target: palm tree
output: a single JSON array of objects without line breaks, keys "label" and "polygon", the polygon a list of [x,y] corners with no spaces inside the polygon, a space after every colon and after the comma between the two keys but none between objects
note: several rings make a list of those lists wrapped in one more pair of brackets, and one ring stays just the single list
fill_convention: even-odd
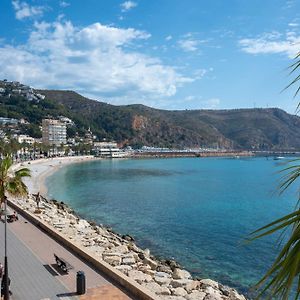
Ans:
[{"label": "palm tree", "polygon": [[[250,240],[252,240],[266,236],[274,233],[280,231],[286,239],[277,257],[267,272],[257,284],[256,287],[259,291],[257,298],[272,299],[291,299],[291,293],[294,287],[297,287],[294,299],[298,299],[300,295],[300,196],[299,198],[295,210],[289,214],[253,232],[250,237]],[[280,185],[280,193],[282,193],[299,179],[300,175],[300,159],[298,159],[293,161],[294,164],[282,170],[283,174],[282,181]],[[295,58],[295,62],[290,66],[292,75],[300,69],[300,52]],[[300,75],[297,75],[293,81],[285,88],[288,88],[300,82]],[[298,86],[294,96],[295,98],[300,92],[300,86]],[[297,107],[297,111],[299,112],[300,102]]]},{"label": "palm tree", "polygon": [[30,176],[30,170],[27,168],[22,168],[16,171],[13,171],[10,169],[13,163],[11,155],[7,154],[0,162],[0,201],[1,207],[4,203],[5,219],[5,237],[4,241],[5,245],[4,278],[3,277],[4,283],[4,300],[9,300],[9,281],[8,272],[7,249],[7,201],[6,194],[17,195],[21,196],[27,194],[27,186],[23,183],[22,178]]},{"label": "palm tree", "polygon": [[11,156],[8,154],[1,160],[0,165],[0,204],[3,204],[5,201],[5,197],[6,193],[13,194],[11,195],[21,196],[26,195],[28,191],[26,186],[23,182],[22,179],[25,177],[30,177],[30,170],[27,168],[22,168],[14,172],[10,172],[10,169],[13,163]]},{"label": "palm tree", "polygon": [[8,142],[4,142],[2,139],[0,142],[0,150],[1,156],[2,158],[8,154],[16,154],[17,152],[20,148],[20,144],[14,139],[10,139]]}]

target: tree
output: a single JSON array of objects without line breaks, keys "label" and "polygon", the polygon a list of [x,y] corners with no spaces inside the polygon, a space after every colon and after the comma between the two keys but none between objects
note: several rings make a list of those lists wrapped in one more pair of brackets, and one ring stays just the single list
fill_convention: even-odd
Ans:
[{"label": "tree", "polygon": [[4,158],[1,160],[0,167],[0,204],[4,204],[5,198],[6,193],[13,195],[18,195],[22,196],[27,194],[27,188],[25,184],[23,183],[22,179],[25,177],[30,177],[30,170],[27,168],[22,168],[14,172],[10,171],[10,169],[13,163],[11,156],[7,153]]},{"label": "tree", "polygon": [[[285,240],[279,254],[269,269],[256,286],[259,290],[258,298],[264,297],[264,299],[291,299],[291,293],[294,287],[297,287],[294,299],[298,299],[300,295],[300,199],[299,197],[295,210],[291,213],[253,232],[250,238],[252,240],[272,234],[279,231],[283,234],[285,234],[286,242]],[[280,187],[280,193],[282,193],[299,179],[300,175],[300,168],[299,159],[293,161],[294,164],[282,170],[284,175]],[[300,69],[300,52],[295,58],[295,62],[290,66],[292,75]],[[286,88],[288,88],[300,82],[300,75],[299,73]],[[300,91],[300,84],[295,93],[296,97]],[[297,112],[300,107],[300,102],[297,107]]]},{"label": "tree", "polygon": [[0,142],[0,154],[4,157],[8,154],[16,154],[17,152],[20,148],[20,144],[14,139],[10,139],[8,142],[4,142],[2,139]]},{"label": "tree", "polygon": [[27,194],[27,186],[23,183],[22,178],[30,176],[30,170],[27,168],[22,168],[16,171],[12,171],[11,169],[13,162],[10,154],[6,154],[1,161],[0,166],[0,202],[1,206],[4,202],[5,220],[5,235],[4,242],[5,246],[4,271],[4,276],[3,281],[4,285],[4,300],[9,300],[9,283],[8,270],[7,247],[7,201],[6,194],[19,195],[23,195]]}]

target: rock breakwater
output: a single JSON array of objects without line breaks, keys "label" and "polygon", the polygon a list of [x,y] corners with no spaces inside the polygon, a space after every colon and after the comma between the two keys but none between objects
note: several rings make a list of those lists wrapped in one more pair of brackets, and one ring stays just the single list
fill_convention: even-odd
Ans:
[{"label": "rock breakwater", "polygon": [[210,279],[194,279],[188,271],[183,269],[174,260],[159,260],[152,255],[149,249],[142,249],[135,244],[133,239],[130,235],[120,236],[104,226],[89,222],[81,218],[69,207],[63,203],[52,200],[48,200],[42,197],[38,208],[33,195],[30,195],[27,200],[10,199],[24,210],[36,215],[36,217],[42,220],[60,232],[67,239],[76,245],[83,247],[88,250],[91,256],[99,260],[103,260],[127,276],[157,295],[157,299],[168,300],[242,300],[247,299],[235,290]]}]

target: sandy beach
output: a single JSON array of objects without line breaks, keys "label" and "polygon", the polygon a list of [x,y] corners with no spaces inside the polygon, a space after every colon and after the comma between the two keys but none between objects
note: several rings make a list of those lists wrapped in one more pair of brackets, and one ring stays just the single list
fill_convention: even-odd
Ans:
[{"label": "sandy beach", "polygon": [[21,163],[14,165],[13,169],[17,169],[23,167],[29,168],[31,171],[31,178],[25,178],[24,182],[27,186],[30,194],[35,194],[39,192],[43,196],[45,197],[47,193],[47,188],[45,184],[45,179],[59,169],[67,165],[75,163],[80,163],[92,160],[96,160],[100,159],[93,156],[76,156],[72,157],[61,157],[42,159],[26,162]]}]

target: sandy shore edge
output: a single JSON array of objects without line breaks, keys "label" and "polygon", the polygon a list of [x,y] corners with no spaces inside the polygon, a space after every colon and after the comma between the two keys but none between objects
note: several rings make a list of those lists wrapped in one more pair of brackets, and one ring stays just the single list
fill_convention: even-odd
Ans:
[{"label": "sandy shore edge", "polygon": [[13,171],[23,167],[30,169],[31,173],[31,178],[25,178],[24,182],[28,188],[29,194],[35,194],[39,192],[42,196],[47,197],[47,187],[45,183],[47,177],[51,176],[57,171],[62,168],[68,165],[78,163],[82,163],[90,161],[95,161],[100,159],[93,156],[73,156],[69,157],[61,157],[42,159],[15,164],[13,167]]}]

